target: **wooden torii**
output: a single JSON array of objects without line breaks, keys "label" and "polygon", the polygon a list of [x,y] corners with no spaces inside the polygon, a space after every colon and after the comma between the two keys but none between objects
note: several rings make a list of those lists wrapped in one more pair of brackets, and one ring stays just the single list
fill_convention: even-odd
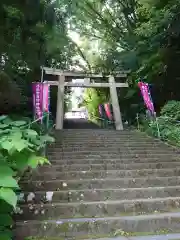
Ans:
[{"label": "wooden torii", "polygon": [[126,87],[128,87],[128,83],[116,83],[115,81],[115,77],[122,78],[126,78],[129,71],[123,71],[118,73],[114,76],[112,75],[106,76],[108,79],[108,83],[102,83],[104,82],[99,83],[87,81],[83,82],[85,83],[80,83],[66,82],[66,77],[70,77],[71,79],[75,79],[79,78],[84,79],[103,78],[104,76],[101,74],[88,74],[80,72],[69,72],[51,68],[43,67],[43,71],[44,70],[46,74],[54,75],[58,76],[58,81],[47,81],[43,82],[46,83],[50,85],[53,85],[58,86],[57,109],[56,120],[56,129],[58,130],[63,129],[64,111],[64,88],[67,87],[73,87],[94,88],[100,88],[109,87],[110,89],[111,103],[112,103],[113,111],[115,122],[116,130],[123,130],[123,126],[120,108],[118,100],[117,92],[117,88]]}]

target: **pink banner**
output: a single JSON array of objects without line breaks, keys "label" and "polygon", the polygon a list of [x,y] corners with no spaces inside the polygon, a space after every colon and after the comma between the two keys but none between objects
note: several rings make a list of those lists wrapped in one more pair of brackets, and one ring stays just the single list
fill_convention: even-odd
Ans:
[{"label": "pink banner", "polygon": [[32,83],[33,98],[33,102],[34,112],[35,119],[41,118],[42,116],[42,112],[43,96],[43,85],[40,83]]},{"label": "pink banner", "polygon": [[48,112],[49,108],[49,85],[47,84],[43,84],[43,112]]},{"label": "pink banner", "polygon": [[49,110],[49,86],[48,84],[40,83],[32,83],[33,99],[33,103],[34,113],[35,119],[42,118],[43,114],[44,111],[48,112]]},{"label": "pink banner", "polygon": [[150,93],[148,84],[143,82],[139,82],[138,85],[141,91],[142,97],[143,95],[144,102],[148,110],[152,112],[153,113],[155,112],[153,103],[151,98],[151,94]]},{"label": "pink banner", "polygon": [[100,117],[102,117],[102,105],[101,104],[98,106]]},{"label": "pink banner", "polygon": [[104,106],[106,114],[107,115],[109,120],[112,120],[113,118],[111,112],[111,108],[109,103],[105,103],[107,104],[104,104]]}]

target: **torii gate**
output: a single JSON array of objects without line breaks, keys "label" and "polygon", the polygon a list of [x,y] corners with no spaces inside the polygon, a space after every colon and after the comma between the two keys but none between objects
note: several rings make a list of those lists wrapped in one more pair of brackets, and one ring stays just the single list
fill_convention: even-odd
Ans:
[{"label": "torii gate", "polygon": [[43,67],[43,71],[44,70],[46,74],[55,75],[57,75],[59,80],[57,81],[47,81],[43,82],[46,83],[50,85],[53,85],[58,86],[57,109],[56,120],[56,129],[58,130],[63,129],[64,111],[64,88],[67,87],[73,87],[94,88],[99,88],[109,87],[110,89],[110,94],[112,103],[113,111],[115,122],[116,130],[123,130],[123,125],[117,93],[117,88],[126,87],[128,87],[128,83],[116,83],[115,81],[115,77],[125,78],[129,72],[130,71],[123,71],[120,73],[116,74],[116,76],[111,75],[107,76],[109,81],[108,83],[90,83],[92,82],[79,83],[65,82],[66,77],[70,77],[73,79],[79,78],[86,79],[97,78],[101,78],[104,76],[101,74],[88,74],[80,72],[69,72],[51,68]]}]

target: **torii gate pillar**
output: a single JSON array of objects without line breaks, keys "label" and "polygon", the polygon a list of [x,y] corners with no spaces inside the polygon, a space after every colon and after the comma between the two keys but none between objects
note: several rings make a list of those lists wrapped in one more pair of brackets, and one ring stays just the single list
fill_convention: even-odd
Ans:
[{"label": "torii gate pillar", "polygon": [[56,124],[56,129],[59,130],[63,129],[64,112],[64,90],[65,76],[63,75],[59,75],[58,84],[58,88],[57,103],[57,107]]},{"label": "torii gate pillar", "polygon": [[123,130],[123,126],[121,114],[118,98],[116,84],[115,85],[115,80],[114,76],[109,76],[110,92],[111,99],[112,103],[113,110],[115,123],[116,129],[117,130]]}]

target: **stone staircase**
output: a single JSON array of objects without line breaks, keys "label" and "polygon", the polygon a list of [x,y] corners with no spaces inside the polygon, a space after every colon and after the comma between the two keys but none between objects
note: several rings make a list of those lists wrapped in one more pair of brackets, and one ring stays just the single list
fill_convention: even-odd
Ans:
[{"label": "stone staircase", "polygon": [[16,227],[15,234],[17,240],[21,240],[28,236],[36,236],[36,238],[28,238],[42,240],[59,240],[66,239],[70,240],[99,239],[109,240],[115,238],[119,240],[131,239],[134,240],[140,239],[147,240],[153,239],[161,240],[180,239],[180,196],[180,159],[178,151],[164,144],[157,140],[150,138],[143,134],[131,131],[120,131],[97,129],[73,129],[56,132],[56,142],[53,146],[49,147],[48,153],[52,166],[44,166],[30,176],[26,176],[23,180],[22,184],[25,194],[22,198],[21,209],[16,216]]}]

